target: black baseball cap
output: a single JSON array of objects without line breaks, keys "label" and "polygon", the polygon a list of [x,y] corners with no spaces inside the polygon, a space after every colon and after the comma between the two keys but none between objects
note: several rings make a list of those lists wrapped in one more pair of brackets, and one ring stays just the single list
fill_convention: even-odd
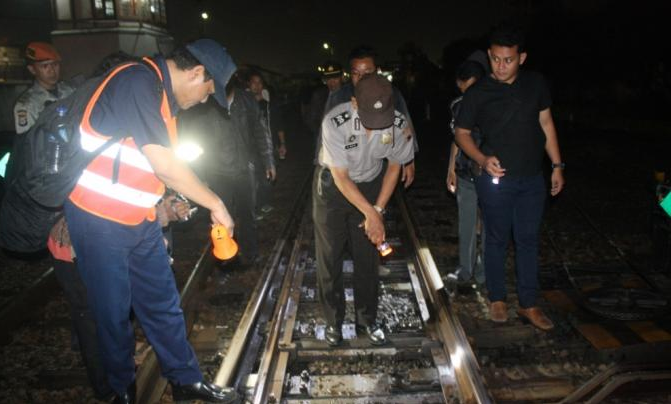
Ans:
[{"label": "black baseball cap", "polygon": [[392,126],[394,119],[393,90],[390,82],[383,76],[376,74],[368,74],[361,78],[355,87],[355,96],[357,103],[357,111],[362,124],[365,128],[372,129],[383,129]]},{"label": "black baseball cap", "polygon": [[237,68],[231,57],[225,48],[217,42],[211,39],[200,39],[186,45],[187,50],[201,63],[213,78],[215,85],[215,93],[213,96],[222,107],[227,108],[228,106],[225,87],[230,78]]}]

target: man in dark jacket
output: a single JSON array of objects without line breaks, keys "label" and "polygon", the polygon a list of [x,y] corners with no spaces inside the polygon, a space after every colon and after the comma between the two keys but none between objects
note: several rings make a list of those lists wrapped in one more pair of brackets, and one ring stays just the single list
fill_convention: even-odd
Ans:
[{"label": "man in dark jacket", "polygon": [[213,191],[219,195],[231,212],[236,224],[236,237],[240,247],[240,261],[245,264],[253,264],[258,254],[256,226],[253,216],[252,190],[249,178],[249,162],[261,161],[267,171],[274,171],[274,163],[272,145],[263,123],[261,112],[255,99],[250,93],[229,84],[227,89],[228,111],[214,102],[208,102],[183,115],[181,124],[185,135],[192,134],[200,134],[205,146],[205,154],[202,158],[206,165],[204,175]]}]

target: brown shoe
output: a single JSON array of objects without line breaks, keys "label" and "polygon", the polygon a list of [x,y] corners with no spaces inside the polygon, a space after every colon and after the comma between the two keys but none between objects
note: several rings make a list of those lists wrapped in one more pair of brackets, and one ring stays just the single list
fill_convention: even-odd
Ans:
[{"label": "brown shoe", "polygon": [[522,320],[526,320],[530,322],[536,327],[544,331],[550,330],[555,327],[552,322],[542,311],[539,307],[535,306],[536,307],[525,308],[519,308],[517,312]]},{"label": "brown shoe", "polygon": [[493,322],[502,323],[506,322],[508,320],[507,307],[506,303],[503,301],[497,301],[490,303],[489,312],[490,310],[490,318]]}]

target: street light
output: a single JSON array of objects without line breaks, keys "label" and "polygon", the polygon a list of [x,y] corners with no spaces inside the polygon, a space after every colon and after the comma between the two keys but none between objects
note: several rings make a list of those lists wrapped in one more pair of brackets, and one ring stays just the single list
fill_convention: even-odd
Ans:
[{"label": "street light", "polygon": [[334,50],[332,46],[327,42],[323,42],[322,46],[324,50],[330,54],[332,57],[334,53]]},{"label": "street light", "polygon": [[207,12],[203,12],[201,13],[201,17],[203,20],[207,20],[209,17],[208,13]]}]

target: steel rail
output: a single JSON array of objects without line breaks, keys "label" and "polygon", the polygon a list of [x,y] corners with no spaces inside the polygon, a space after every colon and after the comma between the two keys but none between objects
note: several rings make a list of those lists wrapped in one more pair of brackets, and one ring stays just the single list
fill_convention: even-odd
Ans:
[{"label": "steel rail", "polygon": [[262,274],[251,296],[248,304],[242,316],[230,345],[215,377],[214,383],[220,387],[230,386],[235,377],[235,373],[242,359],[246,344],[252,331],[255,327],[262,307],[267,298],[268,293],[271,288],[272,281],[279,266],[280,259],[293,229],[301,218],[299,214],[303,209],[312,174],[310,173],[305,180],[291,210],[289,218],[285,224],[280,237],[276,242]]},{"label": "steel rail", "polygon": [[[301,246],[303,237],[303,225],[299,229],[298,234],[294,243],[277,301],[278,303],[274,309],[272,318],[274,320],[268,324],[269,331],[267,337],[263,356],[260,361],[257,381],[253,394],[252,403],[257,404],[265,404],[271,402],[278,402],[280,398],[281,392],[282,380],[277,380],[275,376],[278,363],[282,362],[286,363],[288,359],[288,353],[279,351],[278,347],[285,324],[284,320],[287,312],[291,309],[290,305],[295,304],[290,298],[295,275],[298,266]],[[279,391],[273,391],[278,384],[280,386]],[[278,377],[283,378],[284,372]]]},{"label": "steel rail", "polygon": [[[417,265],[421,276],[426,284],[428,293],[433,305],[434,318],[438,334],[444,349],[448,354],[450,359],[458,389],[459,398],[462,403],[493,403],[494,401],[490,393],[486,387],[484,377],[481,372],[475,355],[469,343],[465,332],[449,299],[449,294],[446,289],[431,253],[425,241],[417,236],[415,221],[401,192],[396,189],[395,198],[404,221],[407,227],[407,233],[415,252]],[[443,391],[450,390],[444,387]]]}]

